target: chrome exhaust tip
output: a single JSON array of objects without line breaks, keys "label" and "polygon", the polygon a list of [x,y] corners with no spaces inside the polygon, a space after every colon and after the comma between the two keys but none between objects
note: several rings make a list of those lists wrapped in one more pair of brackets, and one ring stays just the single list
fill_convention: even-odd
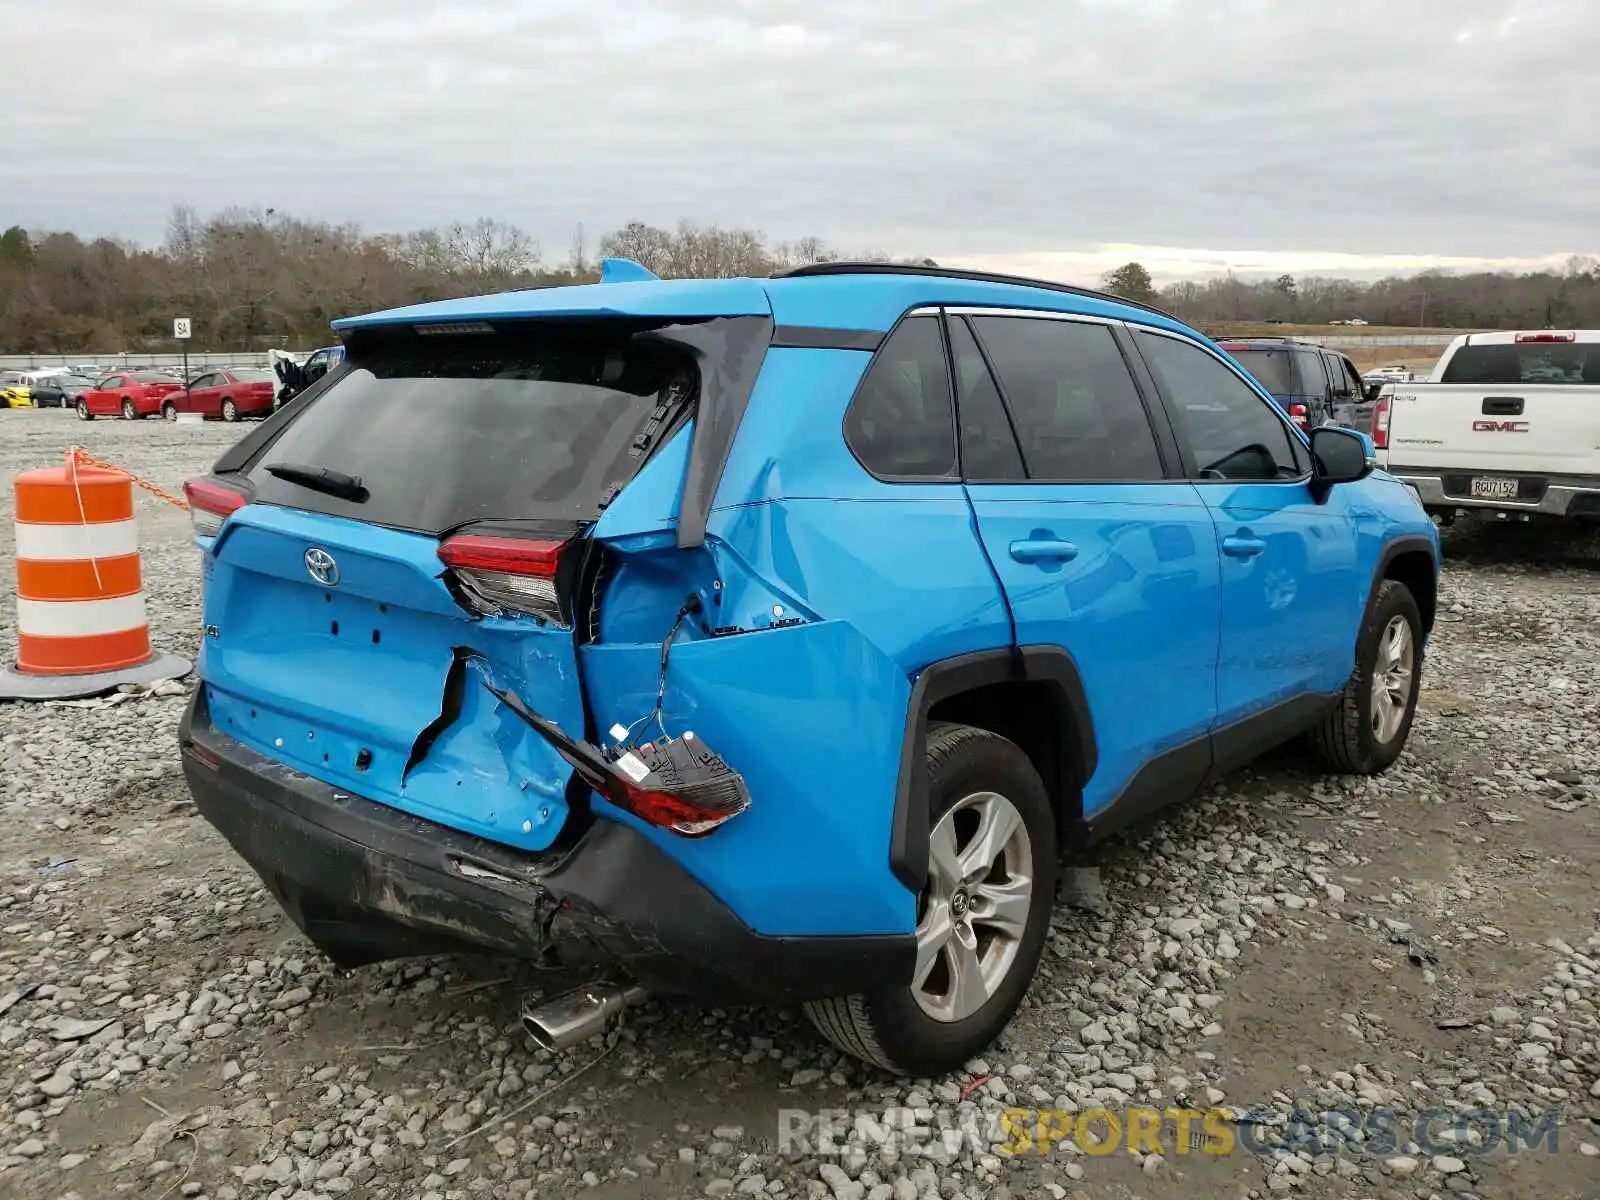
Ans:
[{"label": "chrome exhaust tip", "polygon": [[589,984],[524,1007],[522,1017],[523,1025],[539,1046],[552,1052],[563,1051],[599,1035],[627,1009],[643,1004],[650,994],[638,985],[622,986]]}]

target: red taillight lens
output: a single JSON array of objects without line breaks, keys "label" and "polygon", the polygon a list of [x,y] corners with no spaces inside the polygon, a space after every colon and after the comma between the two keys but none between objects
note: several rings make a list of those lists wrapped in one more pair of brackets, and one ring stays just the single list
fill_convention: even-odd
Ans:
[{"label": "red taillight lens", "polygon": [[190,508],[192,526],[197,536],[214,537],[219,533],[227,517],[248,502],[243,495],[210,479],[201,477],[188,480],[184,485],[184,492]]},{"label": "red taillight lens", "polygon": [[704,837],[749,807],[749,799],[741,777],[735,776],[714,800],[707,796],[689,796],[639,787],[625,780],[617,780],[616,785],[607,789],[608,798],[648,823],[691,838]]},{"label": "red taillight lens", "polygon": [[460,535],[446,539],[440,546],[438,554],[458,586],[458,595],[479,615],[528,614],[559,625],[569,624],[554,583],[561,556],[569,542],[486,535]]},{"label": "red taillight lens", "polygon": [[1308,410],[1306,406],[1301,404],[1289,404],[1287,410],[1292,421],[1301,429],[1306,429],[1308,425]]},{"label": "red taillight lens", "polygon": [[1388,440],[1390,408],[1391,401],[1389,395],[1380,395],[1376,402],[1373,413],[1371,434],[1375,449],[1386,449]]}]

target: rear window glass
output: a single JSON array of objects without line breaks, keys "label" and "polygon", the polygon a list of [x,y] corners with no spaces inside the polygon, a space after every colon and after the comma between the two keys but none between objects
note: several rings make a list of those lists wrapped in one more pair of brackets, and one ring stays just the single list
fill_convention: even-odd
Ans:
[{"label": "rear window glass", "polygon": [[[613,485],[631,479],[652,441],[668,433],[667,423],[698,386],[693,365],[671,348],[634,339],[639,322],[545,321],[496,329],[492,334],[439,337],[387,331],[366,333],[350,350],[346,374],[310,403],[256,459],[248,470],[257,500],[421,532],[438,533],[467,523],[505,519],[585,521],[596,519]],[[327,494],[274,476],[265,469],[275,463],[327,469],[359,478],[368,496],[359,501]]]},{"label": "rear window glass", "polygon": [[164,372],[154,371],[143,371],[133,373],[131,377],[137,383],[176,383],[179,381],[173,376]]},{"label": "rear window glass", "polygon": [[1451,357],[1441,380],[1446,383],[1495,385],[1506,384],[1600,384],[1600,344],[1564,343],[1464,345]]},{"label": "rear window glass", "polygon": [[269,382],[275,378],[274,373],[266,369],[252,368],[234,370],[230,373],[235,380],[242,383]]},{"label": "rear window glass", "polygon": [[1227,352],[1234,358],[1269,392],[1281,396],[1299,394],[1295,379],[1292,357],[1290,351],[1279,349],[1234,349]]}]

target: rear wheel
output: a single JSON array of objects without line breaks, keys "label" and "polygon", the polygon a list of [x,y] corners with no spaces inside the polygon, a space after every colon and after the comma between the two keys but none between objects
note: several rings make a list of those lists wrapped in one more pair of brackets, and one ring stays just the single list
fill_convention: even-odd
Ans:
[{"label": "rear wheel", "polygon": [[230,398],[223,400],[221,407],[221,415],[223,420],[229,422],[235,422],[239,420],[239,411],[234,401]]},{"label": "rear wheel", "polygon": [[1318,758],[1332,771],[1349,774],[1378,774],[1390,766],[1403,751],[1415,713],[1423,662],[1422,620],[1415,600],[1403,583],[1385,579],[1358,638],[1356,670],[1340,701],[1310,733],[1312,747]]},{"label": "rear wheel", "polygon": [[121,413],[124,420],[134,420],[138,419],[138,415],[130,398],[125,397],[122,401],[121,408]]},{"label": "rear wheel", "polygon": [[1035,974],[1048,928],[1056,877],[1056,837],[1053,813],[1040,778],[1023,752],[1008,740],[974,727],[942,724],[930,728],[926,755],[931,822],[928,880],[919,899],[916,962],[912,980],[877,992],[810,1002],[805,1009],[816,1027],[841,1050],[881,1067],[918,1076],[934,1076],[953,1070],[991,1044],[1012,1018]]},{"label": "rear wheel", "polygon": [[76,409],[79,419],[85,421],[92,421],[95,417],[89,410],[86,400],[79,398],[76,403]]}]

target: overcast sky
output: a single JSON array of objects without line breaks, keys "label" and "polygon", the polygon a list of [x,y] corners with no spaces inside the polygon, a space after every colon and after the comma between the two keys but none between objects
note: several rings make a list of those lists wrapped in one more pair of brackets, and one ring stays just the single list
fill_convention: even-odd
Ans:
[{"label": "overcast sky", "polygon": [[1534,260],[1600,251],[1600,0],[916,0],[454,0],[434,7],[378,0],[0,0],[7,72],[0,118],[0,223],[160,241],[172,204],[261,206],[386,232],[487,215],[514,221],[539,237],[547,258],[564,259],[579,221],[590,237],[631,219],[667,225],[682,217],[761,230],[774,240],[814,234],[840,246],[1081,278],[1137,256],[1166,276],[1211,269],[1360,271]]}]

